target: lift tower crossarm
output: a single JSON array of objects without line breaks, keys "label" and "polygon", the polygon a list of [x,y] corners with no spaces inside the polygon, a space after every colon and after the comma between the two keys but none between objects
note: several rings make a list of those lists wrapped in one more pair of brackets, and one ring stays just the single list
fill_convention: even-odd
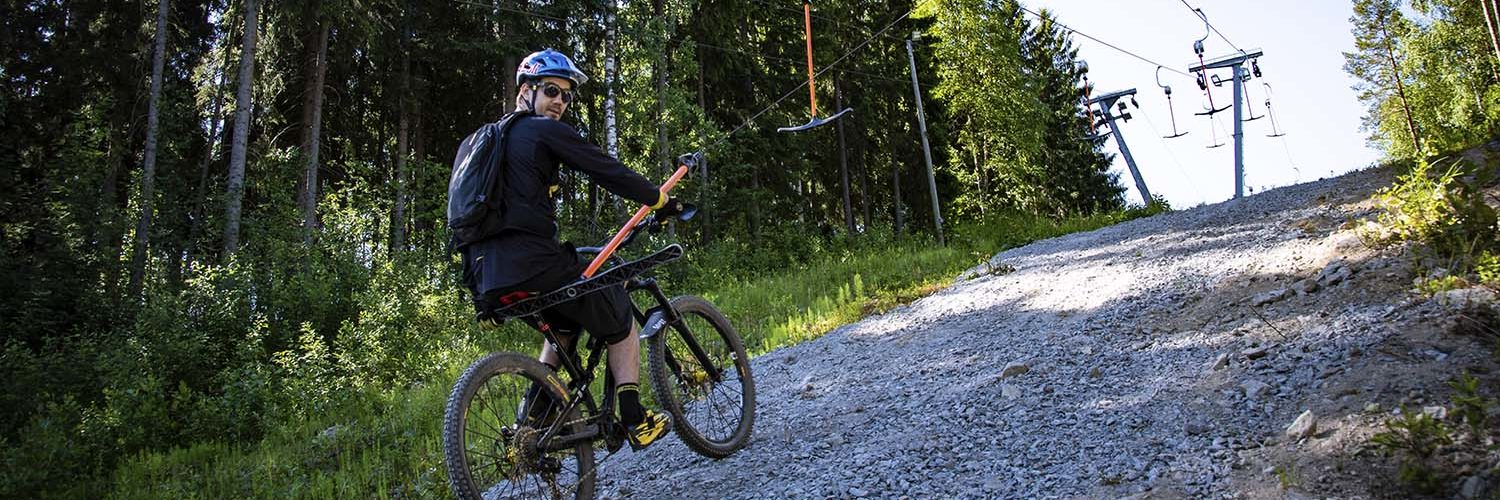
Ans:
[{"label": "lift tower crossarm", "polygon": [[1200,64],[1189,67],[1188,72],[1194,73],[1205,70],[1228,68],[1242,64],[1244,61],[1257,58],[1263,55],[1262,49],[1253,49],[1242,53],[1236,53],[1229,55],[1207,60]]},{"label": "lift tower crossarm", "polygon": [[1122,97],[1132,96],[1132,95],[1136,94],[1136,89],[1129,89],[1127,90],[1117,91],[1104,94],[1088,99],[1087,104],[1093,104],[1102,102],[1107,100],[1110,101],[1103,106],[1106,108],[1111,107],[1115,101]]},{"label": "lift tower crossarm", "polygon": [[1128,118],[1128,116],[1118,116],[1111,112],[1117,101],[1122,98],[1136,95],[1136,89],[1131,89],[1106,93],[1092,98],[1086,102],[1086,106],[1099,104],[1104,118],[1108,121],[1108,125],[1121,153],[1125,157],[1128,168],[1139,192],[1142,197],[1144,206],[1149,206],[1154,201],[1138,168],[1118,126],[1114,121],[1118,118]]}]

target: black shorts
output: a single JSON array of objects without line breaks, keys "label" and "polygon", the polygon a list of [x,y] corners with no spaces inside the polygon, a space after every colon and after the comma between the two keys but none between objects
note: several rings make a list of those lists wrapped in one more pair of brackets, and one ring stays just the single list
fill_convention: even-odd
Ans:
[{"label": "black shorts", "polygon": [[[623,286],[613,286],[557,305],[542,311],[542,317],[558,332],[566,335],[575,334],[581,329],[588,331],[590,335],[612,344],[624,339],[630,332],[633,319],[631,301]],[[552,268],[515,286],[502,288],[485,294],[487,298],[498,302],[498,298],[514,292],[546,293],[578,280],[587,265],[576,262],[572,265]]]}]

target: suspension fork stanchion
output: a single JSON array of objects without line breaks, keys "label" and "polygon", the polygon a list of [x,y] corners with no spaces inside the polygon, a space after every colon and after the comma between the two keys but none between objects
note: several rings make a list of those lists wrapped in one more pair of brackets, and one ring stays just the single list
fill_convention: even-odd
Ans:
[{"label": "suspension fork stanchion", "polygon": [[722,378],[718,372],[719,367],[715,366],[712,360],[697,341],[695,336],[686,331],[684,318],[670,305],[670,301],[661,290],[654,280],[646,280],[644,285],[658,302],[662,304],[666,321],[670,327],[678,329],[684,344],[688,347],[690,353],[704,369],[715,383],[721,382]]},{"label": "suspension fork stanchion", "polygon": [[[666,296],[654,279],[648,278],[632,282],[636,290],[646,290],[658,304],[652,311],[661,311],[662,319],[665,324],[676,324],[681,320],[676,312],[670,305],[670,299]],[[667,350],[668,355],[663,357],[667,366],[679,379],[682,374],[681,367],[670,353],[670,346],[664,339],[661,346]],[[640,318],[643,328],[649,315]],[[658,330],[652,335],[665,335],[665,332]]]}]

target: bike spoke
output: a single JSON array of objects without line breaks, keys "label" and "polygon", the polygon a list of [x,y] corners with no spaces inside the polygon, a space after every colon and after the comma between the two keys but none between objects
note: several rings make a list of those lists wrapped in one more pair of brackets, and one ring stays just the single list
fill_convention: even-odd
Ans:
[{"label": "bike spoke", "polygon": [[499,442],[500,436],[487,434],[477,429],[466,429],[466,434],[475,434],[481,437],[486,438],[495,442]]},{"label": "bike spoke", "polygon": [[[502,433],[501,429],[505,426],[502,423],[498,429],[495,424],[500,424],[500,414],[494,411],[489,400],[487,394],[491,392],[489,381],[486,381],[485,385],[481,386],[475,397],[483,414],[479,420],[493,431],[497,436]],[[493,418],[494,422],[484,418],[486,416]]]}]

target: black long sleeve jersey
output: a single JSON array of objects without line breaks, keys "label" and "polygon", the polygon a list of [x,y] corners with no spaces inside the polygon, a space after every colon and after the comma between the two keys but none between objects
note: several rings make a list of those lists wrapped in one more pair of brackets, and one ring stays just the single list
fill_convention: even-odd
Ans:
[{"label": "black long sleeve jersey", "polygon": [[585,174],[605,190],[637,203],[658,207],[664,203],[665,197],[654,184],[585,140],[568,124],[542,116],[523,116],[512,126],[507,135],[504,199],[506,228],[498,237],[469,245],[467,257],[476,263],[473,286],[478,293],[513,287],[548,270],[576,265],[576,257],[559,243],[554,195],[559,185],[562,164]]}]

